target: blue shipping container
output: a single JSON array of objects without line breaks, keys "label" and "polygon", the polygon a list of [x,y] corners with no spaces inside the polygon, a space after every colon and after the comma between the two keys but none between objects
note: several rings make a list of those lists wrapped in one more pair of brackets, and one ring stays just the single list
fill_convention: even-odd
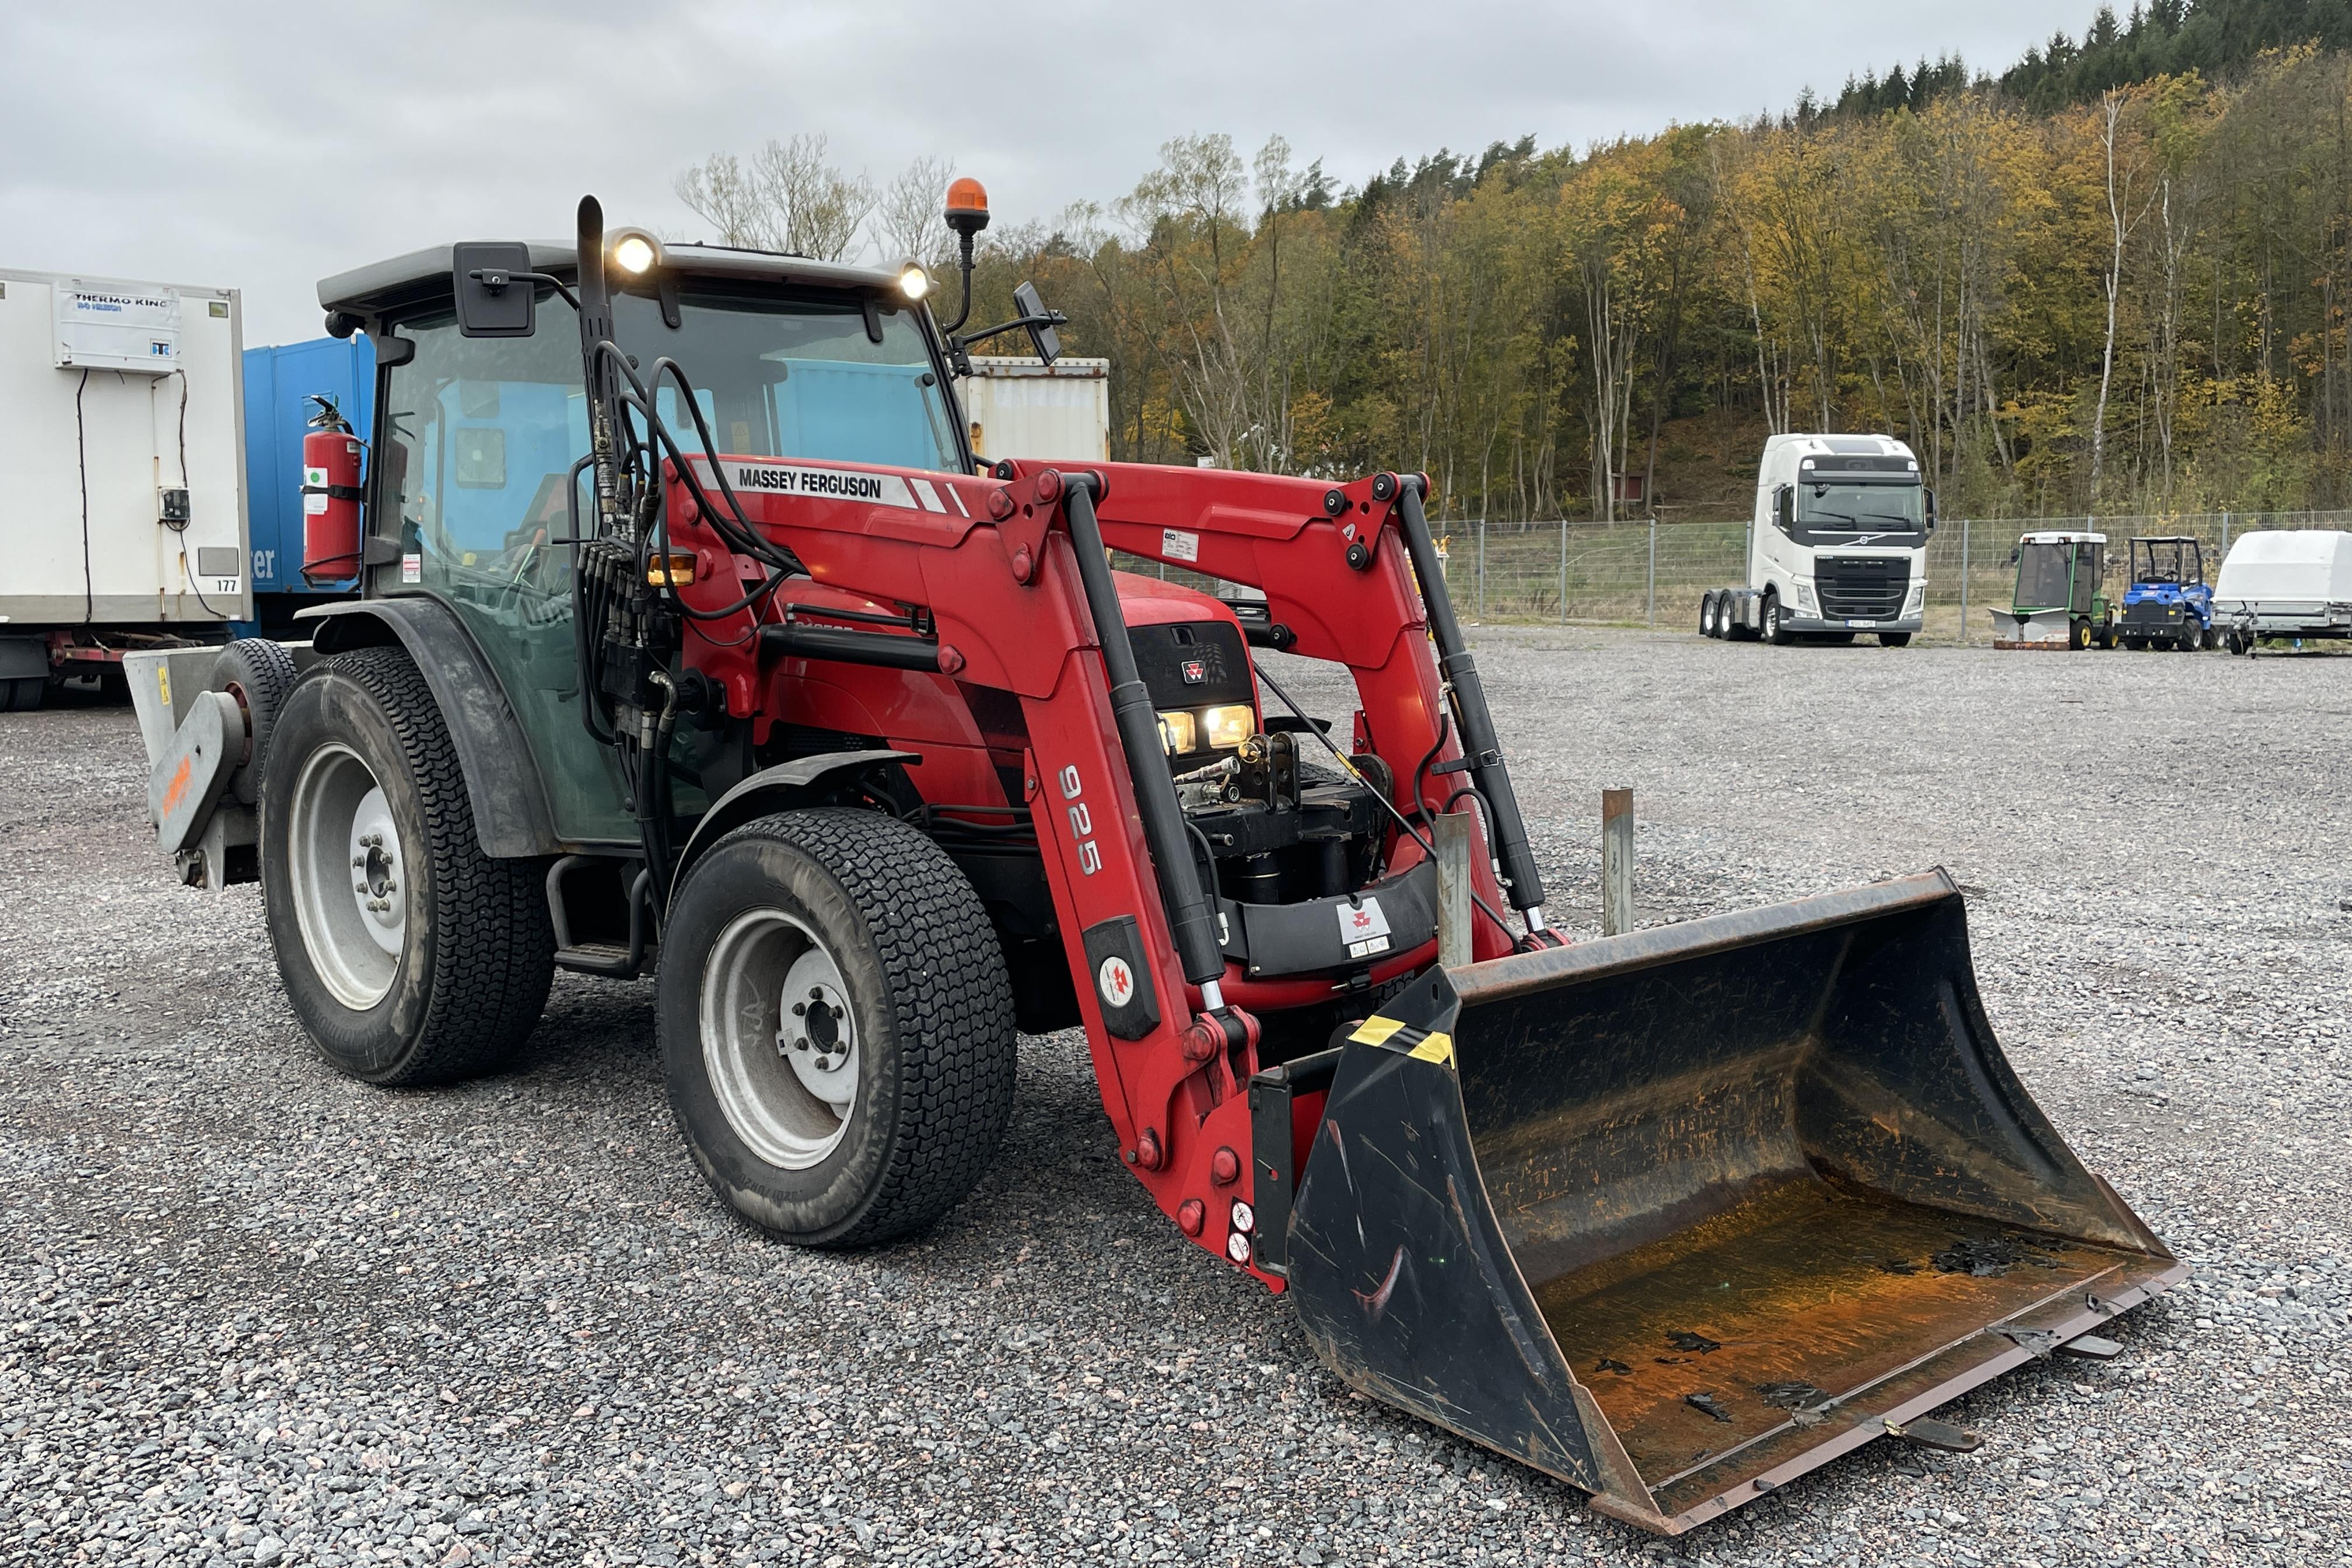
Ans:
[{"label": "blue shipping container", "polygon": [[363,335],[345,340],[330,339],[247,349],[244,357],[247,485],[255,594],[330,595],[349,590],[331,584],[317,589],[302,580],[303,531],[301,446],[316,407],[311,395],[329,396],[363,439],[372,437],[374,367],[372,345]]}]

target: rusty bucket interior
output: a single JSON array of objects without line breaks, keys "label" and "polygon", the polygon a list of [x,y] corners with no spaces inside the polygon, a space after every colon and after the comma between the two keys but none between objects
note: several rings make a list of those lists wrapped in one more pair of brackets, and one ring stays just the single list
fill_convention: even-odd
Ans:
[{"label": "rusty bucket interior", "polygon": [[2163,1244],[2065,1145],[2011,1072],[1987,1024],[1972,974],[1961,895],[1940,872],[1431,975],[1342,1048],[1293,1210],[1290,1289],[1320,1351],[1358,1385],[1592,1490],[1603,1510],[1667,1532],[1689,1527],[2106,1321],[2183,1273]]}]

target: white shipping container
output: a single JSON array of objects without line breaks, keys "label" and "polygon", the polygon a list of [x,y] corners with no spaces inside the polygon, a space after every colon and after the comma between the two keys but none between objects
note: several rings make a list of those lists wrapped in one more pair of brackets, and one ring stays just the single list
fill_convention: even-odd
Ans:
[{"label": "white shipping container", "polygon": [[243,464],[241,300],[236,290],[0,269],[0,640],[53,628],[209,626],[253,616]]},{"label": "white shipping container", "polygon": [[991,460],[1003,458],[1109,461],[1108,359],[1063,357],[1049,367],[1035,357],[973,357],[971,375],[957,382],[975,454]]}]

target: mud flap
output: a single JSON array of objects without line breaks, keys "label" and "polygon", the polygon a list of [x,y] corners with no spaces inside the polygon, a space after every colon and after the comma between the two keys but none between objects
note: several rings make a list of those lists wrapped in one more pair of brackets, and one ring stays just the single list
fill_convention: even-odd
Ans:
[{"label": "mud flap", "polygon": [[1426,975],[1361,1028],[1341,1054],[1291,1210],[1289,1292],[1319,1353],[1351,1385],[1593,1493],[1596,1510],[1667,1534],[1689,1528],[2096,1326],[2186,1274],[2161,1242],[2068,1150],[2009,1068],[1981,1013],[1957,887],[1937,873]]}]

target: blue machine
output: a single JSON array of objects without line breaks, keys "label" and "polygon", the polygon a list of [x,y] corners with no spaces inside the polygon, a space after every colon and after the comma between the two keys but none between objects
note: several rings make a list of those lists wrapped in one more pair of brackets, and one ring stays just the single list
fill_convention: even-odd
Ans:
[{"label": "blue machine", "polygon": [[303,555],[302,439],[318,409],[313,395],[328,396],[364,440],[372,437],[375,372],[372,345],[356,333],[347,341],[328,338],[291,344],[251,348],[244,353],[246,476],[257,623],[237,623],[237,637],[284,628],[302,605],[346,595],[348,587],[313,587],[299,575]]},{"label": "blue machine", "polygon": [[2212,648],[2217,639],[2212,626],[2212,589],[2203,576],[2200,541],[2189,536],[2135,537],[2129,541],[2130,583],[2124,598],[2116,632],[2126,649],[2138,650],[2152,647],[2189,651]]}]

